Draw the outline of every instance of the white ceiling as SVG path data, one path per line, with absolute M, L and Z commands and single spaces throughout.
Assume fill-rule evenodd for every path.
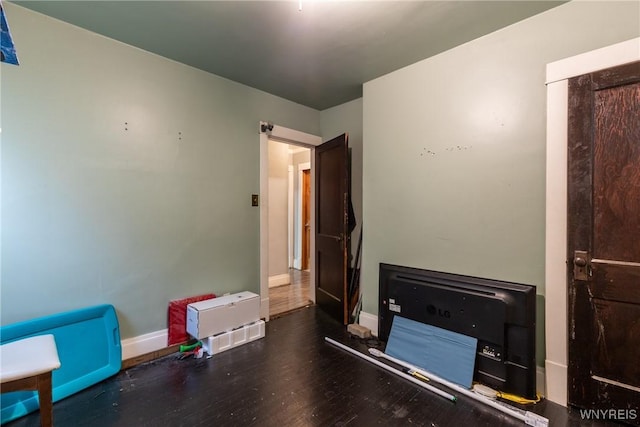
M 363 83 L 559 5 L 561 1 L 345 1 L 303 0 L 301 12 L 298 1 L 29 1 L 14 3 L 154 53 L 273 94 L 310 107 L 321 110 L 361 97 Z

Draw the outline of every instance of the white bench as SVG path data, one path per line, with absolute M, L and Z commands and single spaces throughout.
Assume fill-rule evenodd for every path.
M 41 426 L 53 426 L 52 389 L 52 371 L 61 367 L 54 336 L 49 334 L 31 337 L 11 342 L 0 346 L 0 387 L 1 393 L 26 390 L 34 390 L 38 392 Z

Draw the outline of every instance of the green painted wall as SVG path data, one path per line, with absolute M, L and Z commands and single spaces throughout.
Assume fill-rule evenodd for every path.
M 547 63 L 636 37 L 640 34 L 640 2 L 571 2 L 456 48 L 366 83 L 363 91 L 364 143 L 363 209 L 366 226 L 363 257 L 364 312 L 378 314 L 378 263 L 384 262 L 532 284 L 538 286 L 538 360 L 544 361 L 544 289 L 546 96 L 545 67 Z
M 167 301 L 206 292 L 259 291 L 259 209 L 250 207 L 250 194 L 259 192 L 259 120 L 265 120 L 313 134 L 320 134 L 320 112 L 162 58 L 8 3 L 5 7 L 21 63 L 19 67 L 1 64 L 2 152 L 2 227 L 1 320 L 4 324 L 101 303 L 112 303 L 117 309 L 123 339 L 166 328 Z

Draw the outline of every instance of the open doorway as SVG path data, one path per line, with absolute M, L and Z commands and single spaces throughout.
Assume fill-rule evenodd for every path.
M 312 255 L 315 251 L 315 178 L 313 173 L 315 148 L 323 143 L 319 136 L 313 135 L 265 122 L 260 122 L 260 265 L 260 295 L 261 301 L 260 316 L 268 321 L 270 317 L 271 294 L 270 289 L 276 289 L 280 286 L 269 287 L 269 277 L 278 275 L 269 272 L 271 253 L 269 246 L 270 226 L 269 206 L 272 204 L 269 189 L 269 151 L 270 141 L 274 141 L 291 146 L 293 152 L 299 147 L 309 148 L 309 157 L 308 166 L 310 181 L 310 191 L 309 252 L 308 280 L 309 292 L 308 299 L 315 304 L 316 296 L 314 271 L 315 267 L 315 260 Z M 291 237 L 286 240 L 287 266 L 292 266 L 294 275 L 297 270 L 302 270 L 302 256 L 296 256 L 295 243 Z M 303 162 L 294 170 L 293 165 L 287 164 L 287 176 L 297 175 L 307 167 Z M 295 207 L 293 187 L 289 185 L 289 181 L 287 177 L 287 199 L 292 201 L 286 205 Z M 292 229 L 295 221 L 287 213 L 287 228 Z M 271 278 L 271 285 L 277 283 L 278 278 Z M 287 236 L 293 236 L 293 232 L 289 232 Z
M 268 144 L 268 246 L 269 260 L 268 264 L 269 310 L 270 318 L 311 304 L 310 291 L 310 231 L 311 227 L 310 208 L 311 185 L 310 181 L 311 171 L 310 156 L 311 152 L 309 148 L 269 139 Z

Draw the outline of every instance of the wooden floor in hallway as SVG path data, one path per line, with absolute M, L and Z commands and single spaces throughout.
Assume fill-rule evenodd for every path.
M 290 280 L 290 284 L 274 287 L 269 289 L 269 311 L 270 317 L 276 316 L 313 304 L 310 300 L 310 272 L 306 270 L 289 269 Z

